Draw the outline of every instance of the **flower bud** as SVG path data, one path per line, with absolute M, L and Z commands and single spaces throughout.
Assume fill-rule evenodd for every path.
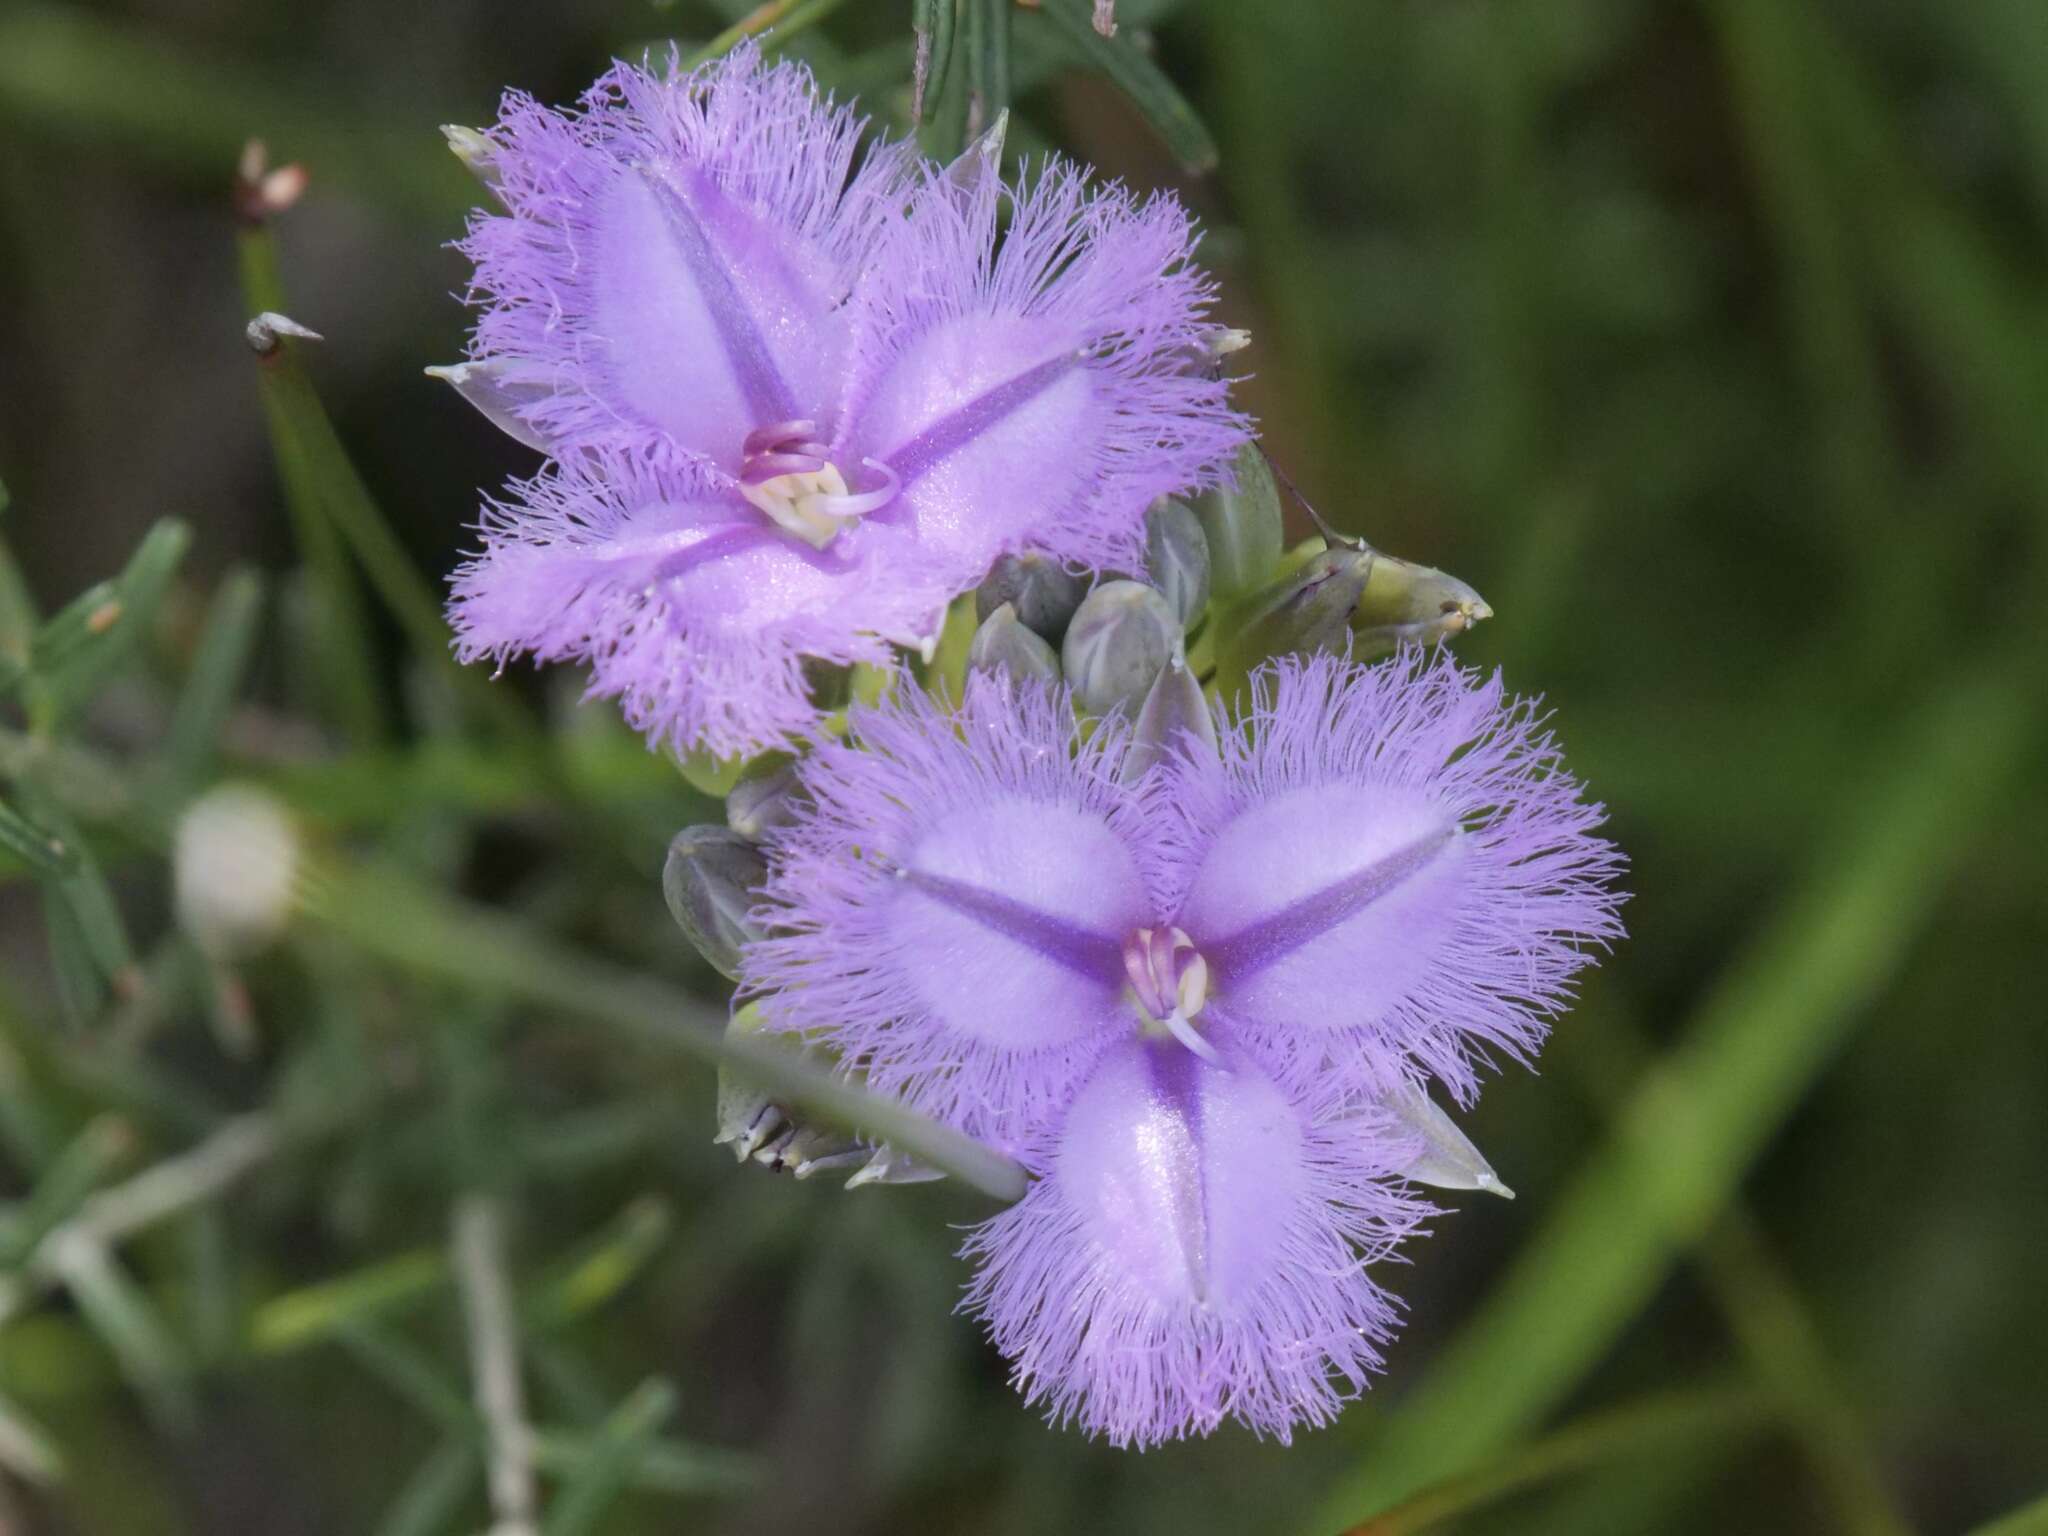
M 1349 622 L 1355 637 L 1353 655 L 1367 661 L 1390 653 L 1405 643 L 1429 644 L 1460 634 L 1493 614 L 1489 605 L 1469 585 L 1441 571 L 1382 554 L 1375 557 L 1369 579 Z
M 793 761 L 776 752 L 753 761 L 728 793 L 725 802 L 728 827 L 750 842 L 758 843 L 771 831 L 789 822 L 807 799 Z
M 729 1064 L 722 1064 L 718 1074 L 717 1114 L 718 1130 L 713 1144 L 730 1146 L 738 1162 L 752 1161 L 800 1179 L 831 1168 L 850 1166 L 871 1159 L 874 1150 L 837 1129 L 821 1129 L 796 1120 L 753 1076 Z M 727 1025 L 726 1038 L 757 1036 L 763 1021 L 758 1004 L 750 1004 L 738 1010 Z M 799 1057 L 812 1055 L 812 1050 L 786 1038 L 775 1043 Z
M 967 656 L 968 671 L 981 671 L 1014 678 L 1056 681 L 1060 678 L 1060 661 L 1046 641 L 1019 621 L 1014 606 L 1005 601 L 990 614 L 976 631 Z
M 500 185 L 500 174 L 496 165 L 497 147 L 485 132 L 461 125 L 443 124 L 441 130 L 450 150 L 467 170 L 495 195 Z
M 286 315 L 272 311 L 263 311 L 248 321 L 244 329 L 244 337 L 247 344 L 260 358 L 269 359 L 277 353 L 284 337 L 307 341 L 324 341 L 323 335 Z
M 1239 608 L 1237 626 L 1218 641 L 1218 680 L 1227 697 L 1258 663 L 1270 657 L 1345 651 L 1351 641 L 1350 618 L 1369 579 L 1376 557 L 1369 551 L 1348 546 L 1318 550 L 1285 575 L 1245 598 Z
M 285 808 L 267 792 L 252 786 L 229 784 L 213 789 L 198 799 L 180 816 L 175 835 L 173 861 L 174 900 L 179 923 L 205 953 L 219 961 L 240 958 L 264 948 L 284 929 L 292 911 L 295 879 L 300 863 L 299 837 Z
M 999 557 L 974 596 L 977 621 L 985 623 L 1001 605 L 1011 604 L 1019 621 L 1028 629 L 1055 646 L 1059 643 L 1085 594 L 1084 582 L 1042 555 L 1024 554 Z
M 520 408 L 545 402 L 555 393 L 551 385 L 515 382 L 507 378 L 506 365 L 497 361 L 471 361 L 452 365 L 426 367 L 425 374 L 448 384 L 485 418 L 517 441 L 542 452 L 550 451 L 548 440 L 526 423 Z
M 1182 632 L 1171 607 L 1159 592 L 1138 582 L 1117 580 L 1098 585 L 1082 603 L 1068 629 L 1062 652 L 1063 671 L 1080 709 L 1101 716 L 1121 707 L 1134 712 L 1171 659 L 1181 655 Z
M 1133 784 L 1174 751 L 1201 751 L 1213 756 L 1218 751 L 1218 739 L 1211 712 L 1198 679 L 1178 655 L 1160 673 L 1138 713 L 1121 771 L 1122 781 Z
M 1196 499 L 1192 508 L 1206 537 L 1212 593 L 1220 600 L 1259 586 L 1270 578 L 1283 548 L 1282 509 L 1278 485 L 1259 445 L 1253 441 L 1240 450 L 1233 467 L 1236 480 L 1235 489 L 1213 488 Z
M 792 1123 L 752 1153 L 752 1161 L 777 1172 L 788 1171 L 795 1179 L 804 1180 L 819 1172 L 852 1166 L 870 1160 L 873 1150 L 840 1132 Z
M 875 1149 L 870 1159 L 848 1179 L 845 1188 L 852 1189 L 871 1184 L 896 1185 L 936 1181 L 947 1176 L 941 1171 L 917 1162 L 886 1142 Z
M 1146 571 L 1149 583 L 1161 592 L 1184 629 L 1197 619 L 1207 604 L 1210 584 L 1210 562 L 1206 539 L 1199 521 L 1186 503 L 1173 498 L 1155 500 L 1146 517 Z
M 716 1115 L 718 1130 L 712 1143 L 731 1147 L 737 1160 L 743 1163 L 784 1129 L 787 1120 L 780 1107 L 773 1102 L 769 1093 L 750 1077 L 722 1063 L 718 1069 Z M 728 1038 L 756 1033 L 761 1025 L 759 1005 L 750 1004 L 735 1013 L 725 1029 Z
M 762 930 L 749 914 L 767 874 L 764 856 L 742 835 L 722 825 L 685 828 L 671 842 L 663 874 L 663 890 L 673 918 L 705 960 L 730 979 L 737 979 L 742 946 L 762 937 Z
M 1392 1116 L 1401 1130 L 1419 1138 L 1423 1147 L 1417 1159 L 1401 1172 L 1410 1180 L 1438 1188 L 1479 1190 L 1514 1199 L 1513 1191 L 1501 1182 L 1483 1155 L 1441 1108 L 1417 1085 L 1405 1084 L 1378 1097 L 1377 1103 Z

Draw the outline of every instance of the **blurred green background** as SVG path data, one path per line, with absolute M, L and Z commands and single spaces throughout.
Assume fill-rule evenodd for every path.
M 1041 1427 L 954 1303 L 958 1230 L 990 1207 L 955 1185 L 849 1193 L 738 1168 L 711 1144 L 711 1072 L 662 1038 L 660 984 L 719 998 L 661 908 L 659 862 L 671 831 L 718 814 L 560 674 L 476 688 L 440 662 L 430 603 L 487 488 L 532 462 L 420 370 L 460 354 L 464 263 L 447 248 L 475 194 L 435 125 L 488 122 L 504 85 L 566 103 L 615 55 L 709 42 L 744 6 L 170 0 L 90 7 L 3 0 L 0 22 L 0 531 L 43 615 L 120 570 L 157 518 L 183 518 L 191 547 L 167 583 L 153 554 L 72 618 L 84 635 L 111 597 L 155 604 L 40 715 L 0 701 L 0 770 L 13 808 L 90 852 L 63 872 L 0 856 L 0 1532 L 463 1532 L 490 1523 L 464 1333 L 488 1298 L 450 1250 L 465 1222 L 502 1250 L 540 1446 L 546 1531 L 1019 1532 L 1410 1532 L 1972 1532 L 2048 1490 L 2048 1031 L 2036 974 L 2047 929 L 2048 15 L 2037 0 L 1288 0 L 1123 4 L 1119 53 L 1083 41 L 1074 0 L 1011 9 L 977 0 L 929 148 L 949 149 L 969 84 L 1014 98 L 1013 151 L 1062 147 L 1137 185 L 1175 187 L 1199 212 L 1270 448 L 1333 521 L 1475 584 L 1499 615 L 1459 648 L 1540 694 L 1632 861 L 1630 931 L 1531 1075 L 1500 1079 L 1469 1124 L 1520 1200 L 1459 1199 L 1393 1280 L 1411 1319 L 1370 1399 L 1286 1449 L 1233 1430 L 1138 1457 Z M 277 947 L 233 970 L 201 959 L 171 920 L 168 828 L 218 775 L 266 783 L 338 870 Z M 784 5 L 781 44 L 896 126 L 908 121 L 909 0 Z M 96 1249 L 41 1241 L 192 1148 L 247 1164 Z M 229 182 L 248 137 L 312 176 L 271 237 L 237 227 Z M 287 311 L 326 336 L 260 380 L 240 327 L 277 279 Z M 32 650 L 20 592 L 3 582 L 0 650 Z M 2048 1530 L 2043 1504 L 1999 1531 Z

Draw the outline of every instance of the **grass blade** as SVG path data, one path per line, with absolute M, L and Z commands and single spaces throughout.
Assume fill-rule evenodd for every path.
M 176 1428 L 194 1420 L 194 1407 L 184 1381 L 189 1369 L 170 1327 L 146 1292 L 124 1271 L 100 1242 L 82 1234 L 60 1244 L 49 1260 L 86 1321 L 103 1340 L 122 1371 L 161 1422 Z
M 162 519 L 153 526 L 118 577 L 90 588 L 64 607 L 37 631 L 30 650 L 31 720 L 44 735 L 96 692 L 105 679 L 128 658 L 141 638 L 191 540 L 190 528 L 178 520 Z
M 916 0 L 913 25 L 916 37 L 914 70 L 913 121 L 919 123 L 930 121 L 943 94 L 952 58 L 958 0 Z
M 2048 1494 L 2037 1500 L 1972 1530 L 1968 1536 L 2048 1536 Z
M 1725 975 L 1675 1049 L 1634 1097 L 1610 1141 L 1586 1166 L 1479 1313 L 1437 1360 L 1427 1378 L 1304 1528 L 1322 1536 L 1476 1463 L 1537 1421 L 1580 1379 L 1653 1292 L 1684 1245 L 1698 1240 L 1770 1133 L 1782 1122 L 1869 999 L 1886 983 L 1932 907 L 1945 877 L 2000 806 L 2035 732 L 2037 690 L 2021 671 L 1960 680 L 1920 711 L 1885 774 L 1849 800 L 1840 831 L 1821 851 L 1790 901 Z
M 1721 1444 L 1735 1436 L 1759 1432 L 1771 1424 L 1766 1407 L 1757 1394 L 1731 1389 L 1668 1394 L 1593 1414 L 1549 1434 L 1473 1474 L 1422 1491 L 1346 1532 L 1344 1536 L 1411 1536 L 1485 1508 L 1509 1496 L 1577 1472 L 1658 1454 L 1672 1446 L 1708 1437 Z
M 40 827 L 4 801 L 0 799 L 0 846 L 33 871 L 48 875 L 69 874 L 77 868 L 78 856 L 74 848 L 57 835 Z
M 449 1527 L 467 1502 L 481 1470 L 479 1452 L 468 1439 L 452 1438 L 443 1442 L 410 1476 L 376 1527 L 376 1536 L 430 1536 Z
M 599 1233 L 549 1270 L 529 1290 L 520 1310 L 525 1327 L 530 1333 L 547 1333 L 602 1307 L 619 1295 L 663 1248 L 675 1223 L 667 1205 L 647 1196 L 631 1203 Z
M 52 1484 L 61 1480 L 65 1472 L 63 1459 L 55 1443 L 44 1429 L 4 1397 L 0 1395 L 0 1467 L 27 1483 L 38 1485 Z
M 27 673 L 34 633 L 39 626 L 37 611 L 26 582 L 5 540 L 0 538 L 0 694 L 10 692 Z M 4 484 L 0 486 L 0 512 L 4 512 L 7 502 Z
M 541 1536 L 579 1536 L 596 1529 L 614 1500 L 628 1487 L 629 1479 L 641 1456 L 676 1408 L 676 1394 L 668 1383 L 652 1379 L 635 1390 L 591 1437 L 582 1465 L 564 1481 L 541 1528 Z
M 1034 12 L 1048 22 L 1086 65 L 1099 70 L 1130 98 L 1189 172 L 1204 173 L 1215 168 L 1221 158 L 1213 136 L 1169 77 L 1131 40 L 1129 28 L 1120 28 L 1116 38 L 1103 38 L 1094 28 L 1090 0 L 1043 0 Z
M 964 0 L 966 10 L 963 42 L 967 53 L 969 101 L 966 133 L 970 141 L 995 122 L 1011 102 L 1010 31 L 1011 0 Z
M 888 1100 L 860 1091 L 772 1043 L 727 1036 L 723 1014 L 658 981 L 563 948 L 509 915 L 443 897 L 390 870 L 360 871 L 336 869 L 307 887 L 308 913 L 384 961 L 470 988 L 482 996 L 512 997 L 610 1025 L 644 1045 L 683 1052 L 708 1063 L 730 1062 L 765 1082 L 796 1106 L 873 1137 L 1005 1201 L 1020 1198 L 1027 1184 L 1022 1167 L 994 1150 Z
M 218 755 L 220 739 L 253 653 L 264 595 L 263 581 L 255 571 L 244 569 L 229 573 L 216 592 L 170 727 L 165 767 L 175 799 L 184 799 L 205 779 Z
M 250 1323 L 250 1346 L 256 1353 L 278 1353 L 304 1347 L 415 1301 L 444 1285 L 450 1276 L 447 1261 L 438 1249 L 418 1249 L 324 1282 L 294 1290 L 270 1299 L 257 1309 Z

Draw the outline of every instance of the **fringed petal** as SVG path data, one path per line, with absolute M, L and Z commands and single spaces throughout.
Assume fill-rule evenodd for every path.
M 958 556 L 963 569 L 985 569 L 998 554 L 1030 546 L 1060 559 L 1109 567 L 1132 564 L 1142 539 L 1143 512 L 1155 497 L 1213 483 L 1247 432 L 1246 421 L 1228 408 L 1225 384 L 1196 364 L 1214 287 L 1192 263 L 1194 233 L 1180 204 L 1164 196 L 1141 203 L 1119 187 L 1091 186 L 1083 171 L 1055 160 L 1030 185 L 1006 186 L 995 176 L 932 175 L 853 296 L 855 376 L 842 435 L 850 455 L 888 462 L 904 482 L 893 516 L 915 524 L 920 541 Z
M 455 574 L 450 612 L 462 660 L 530 653 L 540 661 L 587 661 L 594 695 L 619 697 L 628 720 L 655 744 L 727 755 L 761 751 L 814 728 L 816 717 L 804 676 L 804 661 L 887 663 L 893 648 L 932 631 L 949 593 L 893 578 L 885 536 L 846 540 L 823 552 L 781 534 L 736 495 L 702 474 L 656 468 L 617 456 L 590 456 L 515 486 L 513 497 L 486 509 L 483 549 Z
M 559 112 L 510 93 L 490 137 L 497 194 L 509 212 L 476 215 L 463 249 L 477 265 L 470 296 L 482 309 L 470 351 L 513 384 L 544 395 L 519 413 L 555 453 L 595 446 L 737 473 L 746 434 L 769 421 L 835 421 L 849 337 L 839 306 L 907 195 L 910 162 L 902 149 L 875 150 L 853 169 L 865 121 L 822 96 L 799 64 L 766 65 L 750 45 L 695 71 L 658 73 L 620 63 L 586 92 L 579 112 Z
M 1508 698 L 1500 682 L 1412 653 L 1371 669 L 1328 657 L 1278 663 L 1256 680 L 1253 707 L 1224 734 L 1220 760 L 1177 767 L 1177 794 L 1193 836 L 1182 850 L 1187 883 L 1176 917 L 1209 959 L 1216 1002 L 1244 1029 L 1316 1072 L 1328 1053 L 1348 1054 L 1369 1079 L 1384 1080 L 1383 1063 L 1409 1054 L 1466 1100 L 1476 1091 L 1475 1068 L 1496 1050 L 1521 1061 L 1532 1055 L 1590 951 L 1620 938 L 1617 850 L 1595 834 L 1603 808 L 1584 800 L 1533 704 Z
M 1214 1066 L 1171 1041 L 1131 1042 L 1106 1055 L 1051 1139 L 1046 1172 L 1020 1203 L 976 1230 L 963 1251 L 980 1266 L 964 1304 L 983 1317 L 1020 1390 L 1059 1423 L 1072 1422 L 1117 1444 L 1142 1446 L 1213 1430 L 1228 1418 L 1285 1442 L 1297 1426 L 1323 1424 L 1379 1370 L 1399 1305 L 1367 1275 L 1431 1212 L 1393 1177 L 1414 1149 L 1390 1123 L 1365 1111 L 1337 1120 L 1292 1097 L 1247 1054 L 1231 1050 Z

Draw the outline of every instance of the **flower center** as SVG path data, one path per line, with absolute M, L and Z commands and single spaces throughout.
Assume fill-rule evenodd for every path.
M 881 483 L 865 491 L 853 492 L 840 468 L 829 459 L 830 447 L 817 439 L 817 423 L 807 420 L 790 420 L 754 430 L 743 440 L 740 493 L 775 524 L 820 550 L 861 516 L 885 506 L 895 497 L 900 483 L 898 475 L 884 463 L 868 457 L 861 465 L 880 473 Z
M 1218 1063 L 1219 1057 L 1191 1022 L 1203 1010 L 1208 998 L 1209 966 L 1188 934 L 1178 927 L 1137 929 L 1123 942 L 1122 953 L 1131 995 L 1140 1016 L 1140 1036 L 1151 1038 L 1171 1036 L 1207 1061 Z

